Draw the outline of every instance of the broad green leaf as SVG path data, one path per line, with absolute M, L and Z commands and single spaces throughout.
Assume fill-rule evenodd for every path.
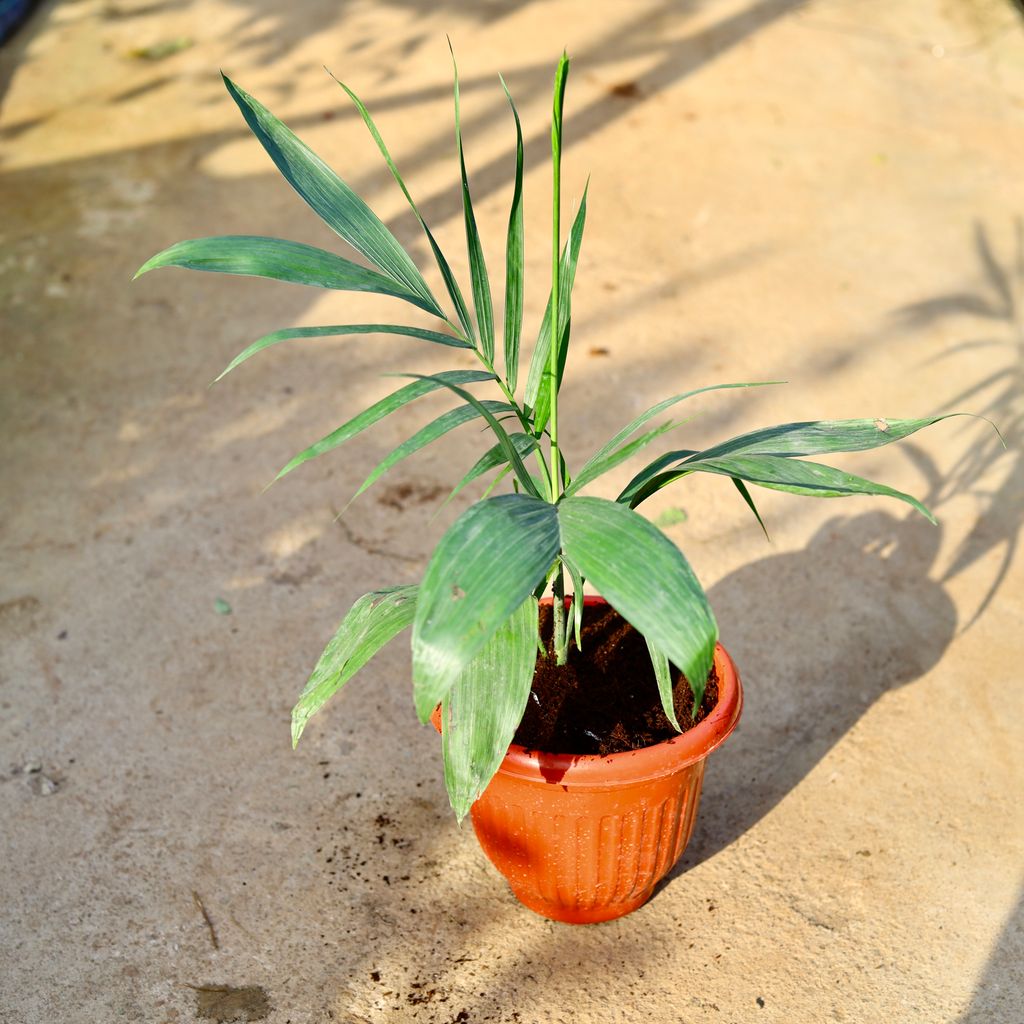
M 805 456 L 869 450 L 903 439 L 919 430 L 948 418 L 970 414 L 955 413 L 920 419 L 889 419 L 885 418 L 795 422 L 759 429 L 736 437 L 692 455 L 690 461 L 736 455 Z
M 738 478 L 761 487 L 814 497 L 841 497 L 857 495 L 873 495 L 894 497 L 909 504 L 932 522 L 937 522 L 931 512 L 913 496 L 832 467 L 794 458 L 765 455 L 741 455 L 685 462 L 680 470 L 709 472 Z
M 482 351 L 490 366 L 493 362 L 495 346 L 492 302 L 486 264 L 473 208 L 464 156 L 461 126 L 460 93 L 458 70 L 453 51 L 455 130 L 460 169 L 464 216 L 474 304 Z
M 504 79 L 499 76 L 514 117 L 517 137 L 515 183 L 509 221 L 506 248 L 506 277 L 504 331 L 504 347 L 506 379 L 510 391 L 515 393 L 518 377 L 519 353 L 523 313 L 524 281 L 523 164 L 523 139 L 519 115 Z
M 491 470 L 508 464 L 502 444 L 498 443 L 486 452 L 462 478 L 445 500 L 442 506 L 447 505 L 466 486 Z M 512 443 L 522 458 L 539 447 L 538 440 L 531 435 L 521 433 L 514 433 L 509 435 Z
M 746 382 L 707 386 L 672 396 L 657 403 L 632 421 L 623 428 L 588 459 L 574 479 L 572 486 L 567 493 L 575 492 L 587 483 L 596 478 L 633 453 L 637 448 L 624 449 L 620 447 L 638 430 L 653 418 L 672 406 L 697 395 L 712 391 L 767 386 L 783 382 L 777 381 L 767 382 Z M 657 434 L 644 435 L 652 440 Z M 627 451 L 620 457 L 615 457 L 620 451 Z
M 442 749 L 445 781 L 452 807 L 460 823 L 483 792 L 500 766 L 522 718 L 530 693 L 537 657 L 538 604 L 531 594 L 492 635 L 482 649 L 459 674 L 442 701 Z
M 559 552 L 559 525 L 556 507 L 530 495 L 508 494 L 481 501 L 464 512 L 442 538 L 434 552 L 421 583 L 412 637 L 414 700 L 421 721 L 425 722 L 466 666 L 477 655 L 498 628 L 525 601 L 544 578 Z
M 496 379 L 493 374 L 483 371 L 444 371 L 432 377 L 420 377 L 413 383 L 406 385 L 377 402 L 294 457 L 280 470 L 275 479 L 279 479 L 303 463 L 336 448 L 391 413 L 412 401 L 449 383 L 470 383 Z
M 517 478 L 526 491 L 536 497 L 540 497 L 540 490 L 535 480 L 527 470 L 518 452 L 509 435 L 488 408 L 472 395 L 448 379 L 440 383 L 461 397 L 467 402 L 477 408 L 494 433 L 503 452 Z M 411 376 L 426 380 L 439 380 L 443 375 L 426 376 L 412 374 Z
M 217 236 L 178 242 L 150 258 L 135 274 L 135 278 L 160 267 L 172 266 L 201 271 L 260 277 L 326 289 L 370 292 L 400 298 L 428 311 L 433 311 L 425 300 L 387 277 L 329 252 L 297 242 L 262 236 Z
M 214 381 L 216 383 L 232 370 L 259 352 L 281 342 L 298 338 L 377 334 L 387 334 L 412 337 L 451 347 L 472 348 L 468 342 L 450 335 L 411 326 L 384 324 L 355 324 L 348 325 L 313 326 L 284 329 L 270 333 L 258 339 L 236 356 Z
M 442 318 L 443 313 L 412 260 L 394 236 L 358 195 L 306 145 L 260 103 L 223 75 L 225 84 L 251 129 L 285 178 L 298 194 L 328 226 L 391 279 L 419 298 L 421 307 Z
M 700 705 L 712 663 L 718 629 L 702 588 L 679 549 L 651 523 L 622 504 L 600 498 L 575 496 L 564 499 L 557 508 L 564 552 L 618 612 L 683 671 L 694 694 L 695 704 Z
M 473 326 L 460 288 L 448 262 L 421 214 L 395 164 L 368 110 L 358 96 L 344 83 L 335 78 L 335 80 L 353 101 L 378 147 L 397 184 L 401 189 L 428 240 L 436 262 L 463 329 L 470 340 L 474 338 Z
M 646 641 L 663 709 L 672 726 L 678 731 L 683 732 L 674 710 L 674 700 L 670 666 L 667 657 L 648 640 Z M 693 718 L 695 718 L 700 705 L 694 704 Z
M 480 410 L 471 404 L 466 404 L 446 412 L 428 424 L 390 452 L 373 470 L 360 486 L 348 503 L 349 505 L 396 464 L 432 443 L 464 423 L 481 416 Z M 479 404 L 491 414 L 502 412 L 511 408 L 508 404 L 500 401 L 485 400 Z
M 563 249 L 560 261 L 559 292 L 559 326 L 563 351 L 560 352 L 560 365 L 564 368 L 568 335 L 567 328 L 571 313 L 571 294 L 584 231 L 587 207 L 587 188 L 585 188 L 580 205 L 570 230 L 570 237 Z M 525 399 L 527 406 L 533 409 L 535 414 L 535 427 L 538 434 L 546 426 L 549 414 L 547 389 L 542 389 L 541 384 L 548 370 L 551 344 L 551 297 L 550 294 L 532 357 L 526 387 Z
M 418 588 L 414 586 L 398 586 L 371 592 L 358 599 L 345 617 L 318 661 L 292 712 L 292 742 L 295 747 L 310 717 L 386 644 L 400 632 L 412 624 Z

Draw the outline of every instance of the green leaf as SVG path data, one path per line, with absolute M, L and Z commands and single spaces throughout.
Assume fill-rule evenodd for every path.
M 605 598 L 632 625 L 684 672 L 699 707 L 711 668 L 718 629 L 703 590 L 682 553 L 651 523 L 622 504 L 598 498 L 573 496 L 563 500 L 557 508 L 564 552 Z
M 672 726 L 679 732 L 683 731 L 675 714 L 673 690 L 670 667 L 667 657 L 648 640 L 647 645 L 663 709 Z M 695 719 L 699 706 L 695 703 L 693 716 Z
M 455 131 L 460 168 L 464 216 L 474 304 L 482 351 L 489 365 L 493 363 L 495 346 L 494 339 L 493 308 L 485 259 L 473 209 L 464 156 L 461 126 L 460 93 L 458 69 L 453 52 Z
M 738 477 L 732 477 L 732 482 L 761 527 L 766 539 L 770 541 L 770 537 L 765 524 L 749 492 L 742 479 Z
M 451 347 L 472 348 L 469 343 L 454 336 L 411 326 L 384 324 L 356 324 L 350 325 L 312 326 L 278 330 L 263 336 L 239 353 L 215 379 L 214 384 L 239 365 L 263 350 L 284 341 L 300 338 L 377 334 L 387 334 L 412 337 Z
M 443 313 L 412 260 L 394 236 L 358 195 L 307 146 L 261 104 L 223 75 L 228 91 L 237 104 L 249 126 L 282 174 L 300 196 L 328 226 L 391 279 L 419 298 L 421 307 L 440 317 Z
M 292 241 L 260 236 L 218 236 L 178 242 L 150 258 L 135 274 L 135 278 L 160 267 L 172 266 L 201 271 L 260 277 L 326 289 L 370 292 L 400 298 L 428 311 L 433 311 L 425 300 L 383 275 L 321 249 Z
M 562 553 L 561 561 L 569 575 L 573 585 L 573 599 L 572 603 L 574 634 L 577 650 L 582 651 L 581 635 L 583 610 L 585 597 L 583 577 L 572 561 Z
M 400 632 L 412 624 L 418 590 L 417 586 L 398 586 L 372 592 L 359 598 L 345 617 L 318 661 L 292 712 L 292 745 L 296 746 L 310 717 L 386 644 Z
M 709 472 L 738 478 L 761 487 L 814 497 L 842 497 L 858 495 L 889 496 L 906 502 L 932 522 L 936 522 L 932 513 L 913 496 L 829 466 L 793 458 L 764 455 L 739 455 L 684 463 L 680 470 Z
M 666 468 L 695 453 L 693 449 L 681 449 L 662 454 L 636 474 L 629 482 L 615 500 L 635 508 L 654 493 L 674 480 L 686 475 L 686 471 L 675 470 L 663 472 Z
M 522 718 L 530 693 L 537 657 L 538 604 L 531 594 L 509 618 L 500 625 L 482 649 L 459 674 L 442 701 L 442 749 L 445 781 L 452 807 L 460 823 L 483 792 L 500 766 Z
M 461 324 L 469 339 L 474 338 L 473 326 L 460 288 L 448 262 L 414 201 L 369 112 L 358 96 L 345 83 L 334 79 L 348 95 L 356 106 L 395 180 L 401 189 L 428 240 L 436 262 Z
M 888 419 L 884 418 L 794 422 L 760 429 L 741 435 L 699 452 L 690 457 L 691 461 L 738 455 L 766 455 L 786 457 L 803 456 L 870 450 L 901 440 L 923 428 L 952 417 L 972 414 L 955 413 L 920 419 Z
M 471 404 L 466 404 L 446 412 L 428 424 L 390 452 L 371 472 L 347 504 L 349 505 L 396 464 L 432 443 L 462 424 L 482 415 L 479 409 Z M 511 407 L 505 402 L 486 400 L 479 404 L 492 414 L 508 411 Z
M 778 381 L 763 382 L 746 382 L 707 386 L 672 396 L 653 405 L 623 428 L 588 459 L 574 479 L 567 493 L 573 493 L 631 455 L 643 445 L 634 442 L 632 447 L 620 447 L 638 430 L 653 418 L 672 406 L 697 395 L 712 391 L 766 386 L 782 383 Z M 653 432 L 643 436 L 652 441 L 659 433 Z
M 564 368 L 568 338 L 568 326 L 571 315 L 571 296 L 586 218 L 588 182 L 570 231 L 570 237 L 563 249 L 560 261 L 559 290 L 559 329 L 561 350 L 559 354 L 560 367 Z M 550 294 L 531 360 L 526 389 L 525 400 L 527 405 L 534 410 L 535 430 L 538 435 L 546 425 L 550 413 L 548 389 L 540 387 L 548 371 L 551 342 L 551 299 Z
M 445 506 L 470 483 L 491 470 L 503 466 L 508 466 L 508 461 L 501 444 L 497 443 L 483 455 L 465 475 L 450 493 L 441 506 Z M 522 433 L 514 433 L 510 435 L 510 440 L 520 456 L 524 457 L 540 447 L 537 439 L 530 435 Z
M 520 483 L 529 494 L 539 497 L 540 491 L 537 484 L 527 470 L 509 435 L 491 412 L 474 396 L 447 379 L 442 385 L 457 394 L 470 404 L 477 408 L 495 434 L 505 456 Z M 430 376 L 410 374 L 410 376 L 425 380 L 439 380 L 444 374 Z
M 470 661 L 480 652 L 499 626 L 505 622 L 542 581 L 559 552 L 559 523 L 555 506 L 529 495 L 507 494 L 481 501 L 464 512 L 444 535 L 434 552 L 421 585 L 412 637 L 414 698 L 419 717 L 424 723 Z
M 566 495 L 570 496 L 605 473 L 630 457 L 667 432 L 681 426 L 683 422 L 668 422 L 652 429 L 599 459 L 591 458 L 580 470 L 565 490 Z
M 413 383 L 406 385 L 377 402 L 318 441 L 291 459 L 277 474 L 276 481 L 303 463 L 334 449 L 388 415 L 412 401 L 449 383 L 470 383 L 496 379 L 487 371 L 460 370 L 443 372 L 431 377 L 420 377 Z
M 514 117 L 517 137 L 515 183 L 508 227 L 506 250 L 506 277 L 504 331 L 504 346 L 506 381 L 510 391 L 514 393 L 517 385 L 520 343 L 523 314 L 524 282 L 523 162 L 523 139 L 519 115 L 504 79 L 499 76 Z

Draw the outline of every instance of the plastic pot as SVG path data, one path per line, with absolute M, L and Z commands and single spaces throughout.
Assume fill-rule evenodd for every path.
M 707 756 L 726 739 L 738 722 L 742 705 L 741 680 L 729 655 L 719 643 L 714 655 L 719 691 L 718 703 L 704 720 L 685 733 L 644 749 L 607 755 L 578 755 L 533 751 L 513 744 L 488 788 L 471 809 L 472 822 L 481 847 L 524 905 L 549 919 L 580 925 L 619 918 L 641 906 L 682 855 L 694 828 Z M 604 599 L 587 597 L 586 606 L 605 605 Z M 432 720 L 440 729 L 440 708 Z

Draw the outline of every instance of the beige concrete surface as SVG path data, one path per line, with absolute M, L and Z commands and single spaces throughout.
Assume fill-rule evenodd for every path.
M 0 452 L 0 1020 L 5 1024 L 164 1024 L 235 1018 L 290 1024 L 337 1022 L 1019 1024 L 1024 1018 L 1021 516 L 1023 512 L 1024 18 L 1002 0 L 679 0 L 439 1 L 49 0 L 0 52 Z M 742 727 L 711 762 L 696 835 L 680 866 L 648 906 L 621 922 L 577 930 L 524 911 L 446 808 L 436 735 L 414 721 L 404 644 L 383 653 L 290 751 L 287 713 L 314 659 L 353 598 L 378 585 L 416 580 L 453 509 L 431 522 L 437 499 L 486 442 L 471 430 L 403 465 L 336 523 L 333 516 L 376 460 L 439 405 L 409 410 L 261 495 L 261 488 L 289 456 L 392 387 L 382 371 L 439 369 L 451 353 L 396 339 L 332 339 L 280 347 L 206 389 L 228 359 L 262 332 L 299 323 L 352 322 L 405 315 L 384 300 L 168 270 L 130 283 L 142 260 L 176 239 L 214 233 L 272 233 L 330 246 L 332 238 L 280 180 L 219 83 L 218 66 L 268 104 L 343 173 L 422 258 L 422 236 L 324 63 L 363 93 L 439 238 L 463 273 L 445 32 L 460 56 L 471 179 L 496 281 L 510 193 L 514 136 L 495 73 L 506 74 L 527 130 L 528 337 L 543 307 L 549 184 L 545 160 L 550 74 L 563 43 L 572 53 L 565 183 L 573 197 L 593 175 L 562 427 L 570 458 L 582 456 L 642 408 L 670 392 L 726 380 L 788 379 L 788 387 L 707 397 L 677 439 L 701 443 L 760 425 L 800 418 L 922 415 L 949 407 L 988 413 L 1004 428 L 1006 452 L 981 423 L 958 420 L 841 464 L 927 498 L 941 526 L 877 499 L 816 502 L 763 492 L 769 546 L 726 481 L 696 480 L 650 507 L 682 506 L 689 518 L 670 530 L 704 580 L 748 690 Z M 159 60 L 130 55 L 177 39 L 189 43 Z M 628 467 L 594 493 L 614 494 Z M 217 985 L 253 990 L 221 999 Z

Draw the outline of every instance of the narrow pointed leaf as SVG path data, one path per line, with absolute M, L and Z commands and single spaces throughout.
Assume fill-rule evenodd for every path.
M 584 604 L 584 580 L 574 563 L 562 553 L 561 561 L 569 575 L 573 585 L 573 596 L 572 607 L 575 642 L 578 650 L 582 652 L 581 634 L 582 628 L 582 619 Z
M 506 381 L 511 392 L 515 393 L 518 377 L 519 353 L 523 313 L 524 281 L 523 161 L 524 157 L 522 131 L 519 115 L 505 81 L 500 79 L 514 117 L 517 137 L 515 183 L 509 221 L 506 248 L 506 275 L 504 333 L 504 346 Z
M 647 639 L 647 645 L 664 713 L 676 731 L 683 732 L 675 713 L 671 670 L 667 657 Z M 694 703 L 694 718 L 700 706 Z
M 523 715 L 530 693 L 537 656 L 538 604 L 532 594 L 494 633 L 482 649 L 459 674 L 442 702 L 442 749 L 445 781 L 452 807 L 460 823 L 486 788 L 501 764 Z
M 570 496 L 624 461 L 670 430 L 678 428 L 683 422 L 668 422 L 652 429 L 599 459 L 590 459 L 573 478 L 565 493 Z
M 546 424 L 549 415 L 547 389 L 540 387 L 548 369 L 551 341 L 551 299 L 550 294 L 530 364 L 525 397 L 526 404 L 536 412 L 536 429 L 538 434 Z M 568 335 L 565 330 L 571 315 L 571 295 L 585 226 L 587 206 L 587 188 L 585 188 L 580 205 L 570 230 L 570 235 L 560 258 L 559 317 L 560 336 L 564 336 L 563 348 L 567 342 Z M 564 367 L 565 351 L 560 353 L 560 364 Z
M 474 337 L 473 327 L 463 295 L 449 264 L 429 227 L 422 216 L 407 187 L 368 110 L 360 99 L 345 83 L 334 79 L 348 95 L 356 106 L 395 180 L 401 189 L 428 240 L 436 262 L 461 324 L 469 340 Z
M 719 474 L 738 478 L 761 487 L 814 497 L 842 497 L 858 495 L 888 496 L 906 502 L 932 522 L 936 522 L 932 513 L 913 496 L 829 466 L 793 458 L 764 455 L 743 455 L 686 462 L 681 469 Z
M 348 503 L 349 505 L 396 464 L 414 454 L 464 423 L 481 416 L 480 410 L 471 404 L 466 404 L 446 412 L 428 424 L 390 452 L 373 470 L 360 486 Z M 508 404 L 499 401 L 486 400 L 480 403 L 488 412 L 495 414 L 512 408 Z
M 291 459 L 276 476 L 276 481 L 303 463 L 336 448 L 383 418 L 412 401 L 449 383 L 471 383 L 494 379 L 493 375 L 485 371 L 466 370 L 462 371 L 448 371 L 429 377 L 420 377 L 413 383 L 404 386 L 357 415 Z
M 697 395 L 712 391 L 766 386 L 782 383 L 778 381 L 767 382 L 747 382 L 708 386 L 675 395 L 660 401 L 630 422 L 588 459 L 574 479 L 572 490 L 577 490 L 623 460 L 610 461 L 623 443 L 650 420 L 672 406 Z M 628 454 L 632 454 L 637 449 L 630 449 Z
M 386 644 L 413 622 L 418 586 L 399 586 L 371 592 L 358 599 L 344 619 L 318 661 L 292 712 L 292 742 L 295 747 L 310 717 Z
M 454 336 L 411 326 L 384 324 L 355 324 L 347 325 L 311 326 L 278 330 L 261 337 L 236 356 L 214 381 L 219 381 L 232 370 L 262 350 L 282 342 L 299 338 L 307 338 L 354 335 L 387 334 L 412 337 L 451 347 L 472 348 L 470 344 Z
M 574 496 L 564 499 L 557 508 L 564 552 L 618 612 L 683 671 L 694 694 L 695 704 L 700 705 L 712 663 L 718 629 L 702 588 L 680 550 L 651 523 L 622 504 L 598 498 Z
M 502 445 L 498 443 L 486 452 L 463 477 L 442 504 L 446 505 L 469 484 L 491 470 L 508 464 Z M 533 436 L 522 433 L 514 433 L 510 435 L 510 440 L 520 455 L 524 457 L 539 447 L 537 440 Z
M 460 93 L 458 69 L 452 52 L 454 76 L 455 131 L 460 169 L 464 215 L 473 297 L 482 350 L 489 363 L 494 363 L 494 330 L 492 302 L 486 264 L 474 212 L 465 163 L 461 127 Z
M 429 303 L 417 294 L 381 274 L 326 251 L 297 242 L 262 236 L 216 236 L 178 242 L 150 258 L 135 274 L 135 279 L 156 268 L 172 266 L 201 271 L 259 277 L 326 289 L 370 292 L 400 298 L 433 313 Z
M 972 415 L 961 413 L 952 413 L 933 417 L 916 419 L 889 419 L 885 418 L 795 422 L 760 429 L 738 436 L 697 453 L 691 457 L 691 461 L 738 455 L 764 455 L 788 457 L 807 456 L 874 449 L 902 439 L 923 428 L 955 416 Z
M 261 104 L 223 75 L 227 90 L 237 104 L 250 128 L 284 177 L 300 196 L 328 226 L 391 279 L 419 297 L 424 308 L 438 316 L 443 314 L 411 258 L 390 231 L 357 194 L 303 142 Z
M 474 396 L 450 380 L 441 381 L 441 386 L 445 387 L 457 394 L 470 404 L 478 409 L 494 433 L 503 452 L 517 478 L 526 491 L 535 497 L 539 497 L 541 493 L 536 482 L 527 470 L 516 448 L 507 432 L 493 414 Z M 427 380 L 439 380 L 443 375 L 426 376 L 418 375 L 408 375 Z
M 425 722 L 466 666 L 544 578 L 559 551 L 559 523 L 555 506 L 525 494 L 506 494 L 477 503 L 461 515 L 438 543 L 421 583 L 412 637 L 414 700 L 421 721 Z
M 732 477 L 732 481 L 737 490 L 755 517 L 763 532 L 766 539 L 770 541 L 770 537 L 765 524 L 748 489 L 742 479 L 738 477 Z

